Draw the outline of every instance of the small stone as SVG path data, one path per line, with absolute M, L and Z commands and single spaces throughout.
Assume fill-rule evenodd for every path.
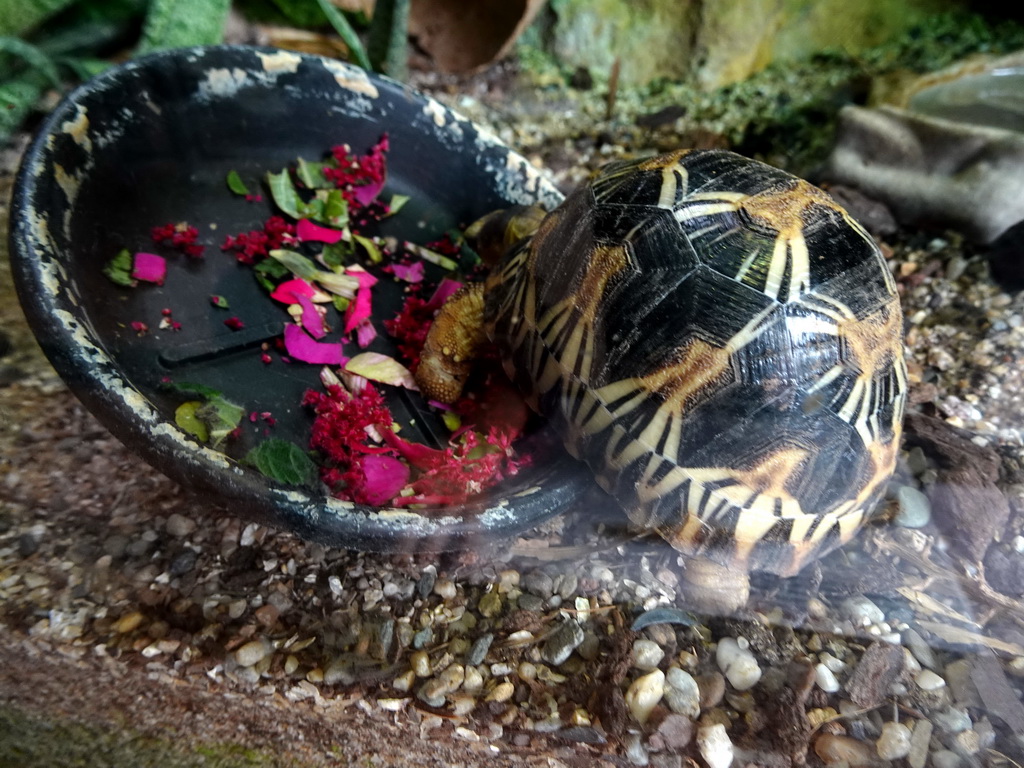
M 454 598 L 457 594 L 457 588 L 454 582 L 449 579 L 440 579 L 435 582 L 433 589 L 433 592 L 444 599 L 449 600 Z
M 433 639 L 434 633 L 432 627 L 427 627 L 414 634 L 412 642 L 413 649 L 420 650 L 430 644 Z
M 276 623 L 279 616 L 279 610 L 273 605 L 268 604 L 260 607 L 254 612 L 254 616 L 258 622 L 265 627 L 271 627 Z
M 291 675 L 295 673 L 299 666 L 299 659 L 293 654 L 289 654 L 285 661 L 283 669 L 286 675 Z
M 650 762 L 649 754 L 640 733 L 627 733 L 623 740 L 625 748 L 625 756 L 630 764 L 638 766 L 648 766 Z
M 696 720 L 700 713 L 700 691 L 696 679 L 686 671 L 678 667 L 670 667 L 666 675 L 666 687 L 664 697 L 669 708 L 675 713 Z
M 198 553 L 190 548 L 186 548 L 172 561 L 168 569 L 169 575 L 173 578 L 178 578 L 192 571 L 195 567 L 198 557 Z
M 931 518 L 931 505 L 927 495 L 912 486 L 902 485 L 896 493 L 897 512 L 893 519 L 896 524 L 905 528 L 921 528 L 928 524 Z
M 504 702 L 509 700 L 514 693 L 515 688 L 511 682 L 506 681 L 499 684 L 485 697 L 485 701 L 494 702 Z
M 581 626 L 573 619 L 566 619 L 546 640 L 541 651 L 542 658 L 551 665 L 556 666 L 566 661 L 573 651 L 583 642 L 584 632 Z
M 902 632 L 901 637 L 902 641 L 921 665 L 926 668 L 933 669 L 937 666 L 931 647 L 917 631 L 911 628 L 908 628 Z
M 168 534 L 177 538 L 181 538 L 191 535 L 197 528 L 197 522 L 193 518 L 176 513 L 172 513 L 167 519 L 165 525 L 165 529 Z
M 657 726 L 655 733 L 662 741 L 665 748 L 674 751 L 680 751 L 686 747 L 694 737 L 695 725 L 692 719 L 680 713 L 670 713 L 663 718 Z
M 841 607 L 846 616 L 859 628 L 882 623 L 885 619 L 885 614 L 879 607 L 866 597 L 862 595 L 848 598 L 844 600 Z
M 431 565 L 425 568 L 418 581 L 416 589 L 418 594 L 421 599 L 425 599 L 433 591 L 437 575 L 437 571 L 435 566 Z
M 578 578 L 575 573 L 569 572 L 564 575 L 559 583 L 557 593 L 563 600 L 567 600 L 574 595 L 578 587 Z
M 844 765 L 853 767 L 873 765 L 877 759 L 875 749 L 868 745 L 851 737 L 827 733 L 819 736 L 814 742 L 814 751 L 822 761 L 828 765 Z
M 477 702 L 476 698 L 468 694 L 462 693 L 451 697 L 450 702 L 452 706 L 453 714 L 461 717 L 469 714 L 476 706 Z
M 952 746 L 955 752 L 963 756 L 971 756 L 976 754 L 980 751 L 981 745 L 981 741 L 978 732 L 972 729 L 968 729 L 960 732 L 955 735 Z
M 466 658 L 467 665 L 474 666 L 482 664 L 489 650 L 494 638 L 493 633 L 488 633 L 479 637 L 473 644 Z
M 879 757 L 885 760 L 894 760 L 904 758 L 910 753 L 911 745 L 911 731 L 905 724 L 890 721 L 883 724 L 881 734 L 876 742 L 876 749 Z
M 40 549 L 41 537 L 35 531 L 28 531 L 18 536 L 18 553 L 21 558 L 26 558 L 30 557 Z
M 125 615 L 120 618 L 113 624 L 112 629 L 119 634 L 126 634 L 131 632 L 140 626 L 145 619 L 144 615 L 140 612 L 136 611 Z
M 741 647 L 737 640 L 733 638 L 726 637 L 719 641 L 716 652 L 716 661 L 718 666 L 733 687 L 739 691 L 749 690 L 759 681 L 762 673 L 757 661 L 748 648 Z
M 664 657 L 665 653 L 663 649 L 654 641 L 643 639 L 639 639 L 634 642 L 632 649 L 633 665 L 639 669 L 646 670 L 650 670 L 655 669 Z
M 486 618 L 491 618 L 500 614 L 502 609 L 502 601 L 501 597 L 497 591 L 490 591 L 481 596 L 478 605 L 478 613 Z
M 467 666 L 465 669 L 465 678 L 463 684 L 463 690 L 469 693 L 476 693 L 482 690 L 484 682 L 483 676 L 478 668 L 474 666 Z
M 960 756 L 951 750 L 942 749 L 931 754 L 933 768 L 959 768 L 962 763 Z
M 625 702 L 634 720 L 641 724 L 646 722 L 654 708 L 662 699 L 665 686 L 665 674 L 657 669 L 634 680 L 625 694 Z
M 416 676 L 421 678 L 430 677 L 432 670 L 429 655 L 426 651 L 419 650 L 410 655 L 410 667 Z
M 722 701 L 725 695 L 726 685 L 725 677 L 719 672 L 713 672 L 705 675 L 699 675 L 695 678 L 697 682 L 700 693 L 700 709 L 705 711 L 718 706 Z
M 532 594 L 524 593 L 518 597 L 517 606 L 519 609 L 534 612 L 540 612 L 544 610 L 545 606 L 544 599 Z
M 933 724 L 942 730 L 951 733 L 957 733 L 969 729 L 973 724 L 969 714 L 965 710 L 951 707 L 946 710 L 941 712 L 933 713 L 931 717 Z
M 945 687 L 946 681 L 940 676 L 930 669 L 924 669 L 915 676 L 915 681 L 919 688 L 926 691 L 933 691 Z
M 540 570 L 534 570 L 524 576 L 522 580 L 523 588 L 545 599 L 551 597 L 553 593 L 553 582 L 552 577 Z
M 247 642 L 239 647 L 234 654 L 235 661 L 242 667 L 251 667 L 264 659 L 271 653 L 272 647 L 270 643 L 261 638 Z
M 928 748 L 933 728 L 932 723 L 928 720 L 919 720 L 915 725 L 911 738 L 911 743 L 907 758 L 910 768 L 925 768 L 928 757 Z
M 819 663 L 815 668 L 815 682 L 817 686 L 827 693 L 836 693 L 840 688 L 840 684 L 835 675 L 830 668 L 823 663 Z
M 402 692 L 407 692 L 411 690 L 416 678 L 415 673 L 410 669 L 397 676 L 392 683 L 392 687 L 396 690 Z
M 724 724 L 718 723 L 711 725 L 700 726 L 697 731 L 697 745 L 701 755 L 710 768 L 729 768 L 734 758 L 734 749 Z

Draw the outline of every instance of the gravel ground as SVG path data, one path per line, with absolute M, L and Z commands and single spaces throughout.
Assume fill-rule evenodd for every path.
M 913 767 L 1024 763 L 1022 685 L 1024 678 L 1024 462 L 1020 429 L 1024 301 L 993 286 L 983 262 L 952 236 L 902 232 L 886 241 L 908 316 L 914 408 L 902 462 L 881 523 L 795 580 L 756 578 L 750 605 L 734 616 L 692 616 L 680 594 L 685 571 L 677 555 L 651 539 L 632 540 L 596 490 L 581 507 L 608 517 L 569 514 L 515 540 L 463 555 L 374 555 L 322 547 L 233 517 L 208 498 L 197 498 L 136 459 L 82 408 L 43 359 L 17 307 L 5 258 L 0 260 L 0 729 L 0 765 L 485 765 L 494 766 L 711 765 L 863 765 L 891 760 Z M 501 97 L 501 81 L 447 95 L 457 107 L 502 125 L 505 138 L 554 170 L 558 183 L 569 187 L 600 161 L 638 144 L 628 130 L 597 140 L 565 134 L 564 103 L 517 104 L 518 121 L 481 104 Z M 0 198 L 7 200 L 18 149 L 2 155 Z

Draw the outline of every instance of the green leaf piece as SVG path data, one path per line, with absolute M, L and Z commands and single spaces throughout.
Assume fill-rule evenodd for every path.
M 274 202 L 281 211 L 295 219 L 303 218 L 305 214 L 305 205 L 299 196 L 298 192 L 288 171 L 284 170 L 278 173 L 267 172 L 266 179 Z
M 217 448 L 239 425 L 244 415 L 244 409 L 220 396 L 216 396 L 207 400 L 196 412 L 195 416 L 208 427 L 211 444 Z
M 297 163 L 296 174 L 301 183 L 308 189 L 329 189 L 334 188 L 334 183 L 324 176 L 323 169 L 329 166 L 329 163 L 323 162 L 311 162 L 299 157 Z
M 139 54 L 170 48 L 221 43 L 231 0 L 151 0 L 143 27 L 142 40 L 138 49 Z
M 332 269 L 339 269 L 348 261 L 353 251 L 351 243 L 341 239 L 338 243 L 326 244 L 319 255 L 319 258 L 324 265 Z
M 303 449 L 291 442 L 275 438 L 271 438 L 254 447 L 245 457 L 245 463 L 250 464 L 265 476 L 283 483 L 293 485 L 311 484 L 316 476 L 316 465 Z
M 409 195 L 393 194 L 388 205 L 389 210 L 388 215 L 390 216 L 398 213 L 410 199 Z
M 175 424 L 185 432 L 192 435 L 202 442 L 207 442 L 209 439 L 209 430 L 206 425 L 196 414 L 203 405 L 202 401 L 189 401 L 180 405 L 175 411 Z
M 74 0 L 0 0 L 0 35 L 23 35 L 68 6 L 73 4 Z
M 317 0 L 324 15 L 348 48 L 356 64 L 366 70 L 371 70 L 371 63 L 359 38 L 343 14 L 327 0 Z
M 246 196 L 250 194 L 250 191 L 236 170 L 232 170 L 227 174 L 226 181 L 227 185 L 231 191 L 237 195 Z
M 134 287 L 135 283 L 131 276 L 133 265 L 133 258 L 131 252 L 127 249 L 123 249 L 107 263 L 103 269 L 103 274 L 114 283 L 120 286 L 127 287 Z
M 34 70 L 44 76 L 51 87 L 59 89 L 61 85 L 61 79 L 56 65 L 49 55 L 36 46 L 14 37 L 0 37 L 0 53 L 10 55 L 23 60 Z
M 350 298 L 354 297 L 359 285 L 358 280 L 342 273 L 319 269 L 313 261 L 299 253 L 284 249 L 270 250 L 269 255 L 282 264 L 295 275 L 307 281 L 317 283 L 324 290 Z
M 380 247 L 370 238 L 356 234 L 351 235 L 355 242 L 359 244 L 366 252 L 368 257 L 372 263 L 379 263 L 384 259 Z
M 274 281 L 288 276 L 290 272 L 288 268 L 280 262 L 273 259 L 265 259 L 257 264 L 253 269 L 254 275 L 261 286 L 270 293 L 275 289 L 276 285 Z

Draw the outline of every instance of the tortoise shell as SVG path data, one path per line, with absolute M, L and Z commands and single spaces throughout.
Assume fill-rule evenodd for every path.
M 677 549 L 731 566 L 791 575 L 811 559 L 848 540 L 873 512 L 896 463 L 906 389 L 901 310 L 892 276 L 872 237 L 824 192 L 790 174 L 729 152 L 690 150 L 605 167 L 542 221 L 535 235 L 512 250 L 487 281 L 486 330 L 505 352 L 505 368 L 534 407 L 553 421 L 570 452 L 583 460 L 641 528 L 658 530 Z

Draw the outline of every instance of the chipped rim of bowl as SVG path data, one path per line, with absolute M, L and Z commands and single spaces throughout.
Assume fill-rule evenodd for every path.
M 230 99 L 247 86 L 270 87 L 280 72 L 295 72 L 300 65 L 326 69 L 358 110 L 373 110 L 375 101 L 385 96 L 421 104 L 438 141 L 465 143 L 470 136 L 480 164 L 493 178 L 495 189 L 512 204 L 538 203 L 550 209 L 560 203 L 564 196 L 523 157 L 503 144 L 496 136 L 433 99 L 401 83 L 336 60 L 270 48 L 222 45 L 168 50 L 147 55 L 112 68 L 76 88 L 48 115 L 26 152 L 16 180 L 11 210 L 10 255 L 16 287 L 29 323 L 48 358 L 71 389 L 114 435 L 179 484 L 213 491 L 229 503 L 232 512 L 255 522 L 288 529 L 304 538 L 336 546 L 381 551 L 419 549 L 425 551 L 456 549 L 520 532 L 565 510 L 580 495 L 582 474 L 576 462 L 558 460 L 558 471 L 548 472 L 543 487 L 532 486 L 510 496 L 486 494 L 457 509 L 427 510 L 428 514 L 397 508 L 375 508 L 342 501 L 320 492 L 283 485 L 202 444 L 158 412 L 154 405 L 125 379 L 82 313 L 77 287 L 62 264 L 61 251 L 52 230 L 63 226 L 66 240 L 80 177 L 52 167 L 53 137 L 65 133 L 90 157 L 94 140 L 105 140 L 91 129 L 83 102 L 95 95 L 121 87 L 137 73 L 179 58 L 209 65 L 205 97 Z M 55 222 L 36 203 L 41 181 L 49 178 L 61 188 L 67 200 L 63 220 Z M 251 64 L 239 74 L 244 60 Z M 81 171 L 87 174 L 91 159 Z

